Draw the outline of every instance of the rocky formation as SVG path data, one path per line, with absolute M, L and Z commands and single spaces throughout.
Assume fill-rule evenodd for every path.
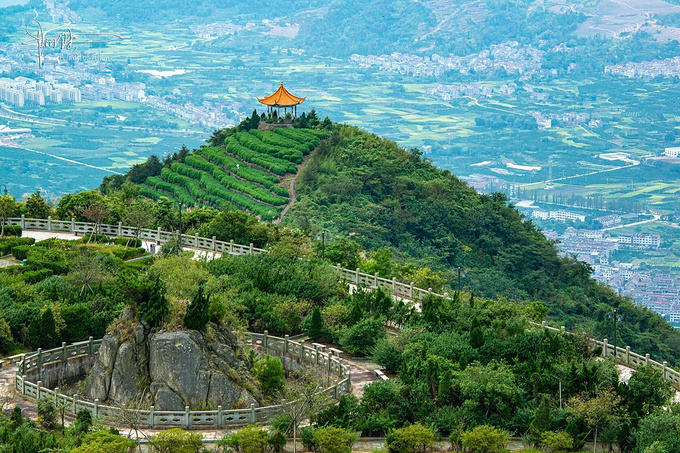
M 211 333 L 209 340 L 204 333 L 193 331 L 171 331 L 149 332 L 138 324 L 126 329 L 120 328 L 104 337 L 95 363 L 86 381 L 88 398 L 118 404 L 142 399 L 144 405 L 154 405 L 157 410 L 184 410 L 186 405 L 193 409 L 216 408 L 219 404 L 225 409 L 240 407 L 249 407 L 252 402 L 257 405 L 261 398 L 253 380 L 249 375 L 247 362 L 239 358 L 241 351 L 232 332 Z

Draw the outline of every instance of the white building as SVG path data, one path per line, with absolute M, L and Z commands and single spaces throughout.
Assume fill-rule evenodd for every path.
M 680 147 L 669 147 L 671 148 L 666 148 L 664 152 L 664 155 L 669 157 L 676 158 L 680 156 Z

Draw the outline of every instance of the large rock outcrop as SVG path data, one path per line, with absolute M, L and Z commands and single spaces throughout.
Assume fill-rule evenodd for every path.
M 225 409 L 240 407 L 249 407 L 251 403 L 258 404 L 261 397 L 248 371 L 247 362 L 239 358 L 241 350 L 234 335 L 230 332 L 211 332 L 209 341 L 205 334 L 195 331 L 171 331 L 149 332 L 137 324 L 108 334 L 104 337 L 95 363 L 86 381 L 87 398 L 118 404 L 141 401 L 145 405 L 154 405 L 157 410 L 184 410 L 186 405 L 193 409 L 216 408 L 219 404 Z

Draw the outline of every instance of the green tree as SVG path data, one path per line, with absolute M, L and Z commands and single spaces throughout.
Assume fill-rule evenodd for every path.
M 272 397 L 282 391 L 285 385 L 285 373 L 282 365 L 280 359 L 266 355 L 256 362 L 253 370 L 253 374 L 259 382 L 263 394 L 268 397 Z
M 204 294 L 204 285 L 199 285 L 198 291 L 192 302 L 189 305 L 186 310 L 183 321 L 185 326 L 189 329 L 204 331 L 210 317 L 209 305 L 209 297 Z
M 38 422 L 43 429 L 50 431 L 56 429 L 57 425 L 57 415 L 55 407 L 52 399 L 48 398 L 43 398 L 38 401 L 37 410 Z
M 535 416 L 529 427 L 529 432 L 535 444 L 539 444 L 542 441 L 543 433 L 550 430 L 551 426 L 550 400 L 545 394 L 542 398 Z
M 15 198 L 9 195 L 0 196 L 0 237 L 4 237 L 4 228 L 8 218 L 12 216 L 16 208 Z
M 79 411 L 76 415 L 76 419 L 73 427 L 76 433 L 88 433 L 93 423 L 91 414 L 89 410 L 84 409 Z
M 469 431 L 462 434 L 461 441 L 465 451 L 476 453 L 501 453 L 506 451 L 506 447 L 508 436 L 506 433 L 495 427 L 486 425 L 480 425 Z
M 593 447 L 593 452 L 596 452 L 599 432 L 603 429 L 618 421 L 621 417 L 620 410 L 621 399 L 611 389 L 605 389 L 600 391 L 598 396 L 590 398 L 587 396 L 578 395 L 572 398 L 567 405 L 567 410 L 572 416 L 581 420 L 590 428 L 594 438 Z
M 137 315 L 139 319 L 145 321 L 151 327 L 155 327 L 160 326 L 163 321 L 169 313 L 169 304 L 165 295 L 165 286 L 158 275 L 155 279 L 141 283 L 138 288 L 140 290 L 136 297 L 138 302 L 137 311 Z
M 355 269 L 360 266 L 361 258 L 361 246 L 355 241 L 344 238 L 339 238 L 331 242 L 325 247 L 325 251 L 324 253 L 327 260 L 334 264 L 340 264 L 342 267 L 350 269 Z
M 323 337 L 324 328 L 322 316 L 321 311 L 319 307 L 314 307 L 311 317 L 311 321 L 307 331 L 307 335 L 312 339 L 316 341 L 320 341 Z
M 50 215 L 52 210 L 46 201 L 41 195 L 40 190 L 37 190 L 29 196 L 25 203 L 27 214 L 29 218 L 46 219 Z
M 434 445 L 434 434 L 432 430 L 420 424 L 414 424 L 388 432 L 385 445 L 389 453 L 424 453 L 429 451 Z
M 668 402 L 673 394 L 674 390 L 670 382 L 663 377 L 661 371 L 649 365 L 639 367 L 631 376 L 624 390 L 624 400 L 627 404 L 631 415 L 637 419 L 641 418 L 651 413 L 656 409 L 665 406 Z
M 56 331 L 56 325 L 54 315 L 51 309 L 49 307 L 41 314 L 40 318 L 39 331 L 42 338 L 41 345 L 45 348 L 54 348 L 58 343 L 58 335 Z
M 672 410 L 667 410 L 659 409 L 652 414 L 640 420 L 639 425 L 635 433 L 636 447 L 636 452 L 642 452 L 647 453 L 648 449 L 655 453 L 658 451 L 676 452 L 680 451 L 680 413 L 679 415 L 674 407 Z
M 378 340 L 384 337 L 384 331 L 382 321 L 378 319 L 365 318 L 346 330 L 342 335 L 340 341 L 341 346 L 353 355 L 359 355 L 366 356 L 372 353 L 373 348 Z

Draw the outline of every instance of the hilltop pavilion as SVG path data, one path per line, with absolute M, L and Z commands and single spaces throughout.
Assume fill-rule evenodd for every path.
M 275 108 L 277 111 L 277 116 L 281 118 L 280 111 L 283 107 L 284 110 L 284 119 L 289 108 L 294 117 L 297 117 L 297 105 L 301 104 L 307 98 L 301 98 L 296 96 L 291 93 L 283 86 L 283 81 L 280 86 L 273 94 L 257 100 L 261 103 L 268 106 L 267 114 L 270 118 Z

